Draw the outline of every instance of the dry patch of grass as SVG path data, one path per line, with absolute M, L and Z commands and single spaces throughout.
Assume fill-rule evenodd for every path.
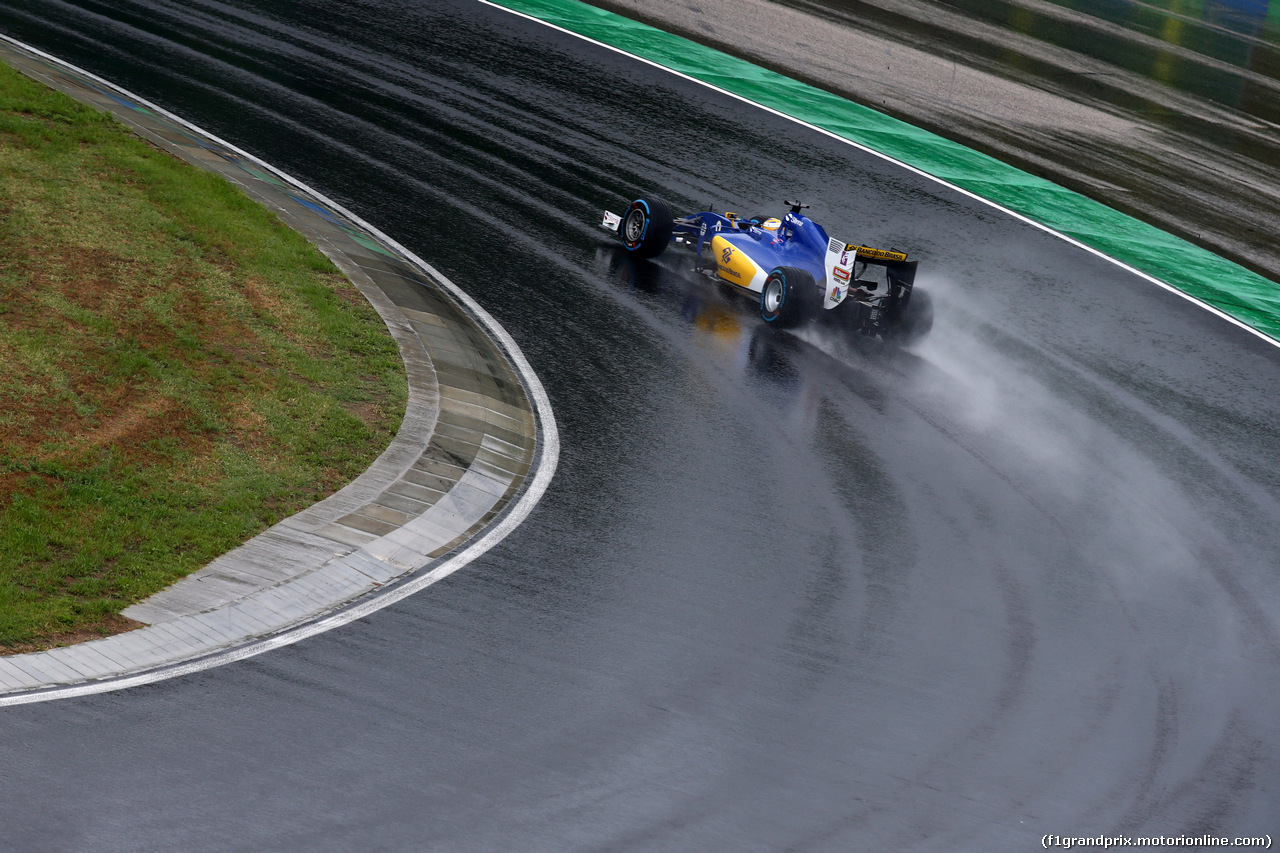
M 118 612 L 349 481 L 380 453 L 398 428 L 407 392 L 395 344 L 372 308 L 313 246 L 220 178 L 194 169 L 147 145 L 115 121 L 0 66 L 0 652 L 27 651 L 129 628 Z

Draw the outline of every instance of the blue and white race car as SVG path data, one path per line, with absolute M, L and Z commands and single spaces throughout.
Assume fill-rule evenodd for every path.
M 601 226 L 618 236 L 629 253 L 638 258 L 654 258 L 672 244 L 695 248 L 697 271 L 759 297 L 761 317 L 774 326 L 792 326 L 812 318 L 834 318 L 864 334 L 911 342 L 924 336 L 932 328 L 933 314 L 927 294 L 914 288 L 917 261 L 910 261 L 902 251 L 876 249 L 829 238 L 824 229 L 801 212 L 809 205 L 786 201 L 790 209 L 782 218 L 741 217 L 734 213 L 698 212 L 676 219 L 665 201 L 639 197 L 621 215 L 606 211 Z

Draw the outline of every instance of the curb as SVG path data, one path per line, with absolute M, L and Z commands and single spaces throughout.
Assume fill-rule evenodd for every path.
M 0 657 L 0 706 L 121 689 L 197 671 L 259 654 L 366 616 L 440 580 L 489 550 L 523 521 L 546 490 L 558 464 L 558 429 L 545 391 L 513 339 L 481 306 L 420 258 L 339 205 L 251 155 L 104 80 L 0 34 L 0 61 L 82 102 L 111 113 L 151 143 L 203 169 L 221 174 L 318 246 L 373 304 L 400 348 L 409 381 L 408 407 L 399 432 L 373 465 L 337 493 L 287 519 L 123 613 L 147 626 L 123 634 L 41 652 Z

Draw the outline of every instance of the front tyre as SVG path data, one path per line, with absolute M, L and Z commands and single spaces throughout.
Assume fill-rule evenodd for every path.
M 770 272 L 764 283 L 760 299 L 760 313 L 765 322 L 778 327 L 789 327 L 795 325 L 805 318 L 806 306 L 817 288 L 811 273 L 792 267 L 779 267 Z
M 670 242 L 673 230 L 674 220 L 669 206 L 660 199 L 640 199 L 633 201 L 622 218 L 619 228 L 619 234 L 625 247 L 633 256 L 643 258 L 653 258 L 662 253 Z

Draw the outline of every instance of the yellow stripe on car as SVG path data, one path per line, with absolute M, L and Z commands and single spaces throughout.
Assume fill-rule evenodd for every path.
M 725 281 L 748 289 L 759 290 L 766 275 L 746 254 L 734 246 L 722 236 L 717 235 L 712 240 L 711 246 L 719 277 Z

